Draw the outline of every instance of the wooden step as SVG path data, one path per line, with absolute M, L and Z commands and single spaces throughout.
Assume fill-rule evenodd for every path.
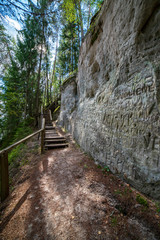
M 46 144 L 45 147 L 48 148 L 57 148 L 68 147 L 68 144 L 66 143 L 61 143 L 57 144 Z
M 50 132 L 45 132 L 46 135 L 57 135 L 59 134 L 55 132 L 51 132 L 49 133 Z
M 51 126 L 45 126 L 46 131 L 47 130 L 51 130 L 56 128 L 52 126 Z
M 46 137 L 47 138 L 52 138 L 50 139 L 58 137 L 60 135 L 56 134 L 46 134 L 45 138 Z
M 45 133 L 58 133 L 54 130 L 45 130 Z
M 45 140 L 45 142 L 51 143 L 62 142 L 66 142 L 66 139 L 47 139 L 49 140 Z
M 67 140 L 65 138 L 58 135 L 56 136 L 51 137 L 53 136 L 49 137 L 51 136 L 47 137 L 45 137 L 45 141 L 46 140 L 54 139 L 52 140 L 59 139 L 63 139 Z

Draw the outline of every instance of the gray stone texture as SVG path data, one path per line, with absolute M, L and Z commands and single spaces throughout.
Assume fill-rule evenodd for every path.
M 91 27 L 84 40 L 80 49 L 79 66 L 78 74 L 76 79 L 73 77 L 64 83 L 62 91 L 61 111 L 59 121 L 66 129 L 72 133 L 74 138 L 85 151 L 91 154 L 95 161 L 108 166 L 112 172 L 122 177 L 136 188 L 149 195 L 155 198 L 160 198 L 160 0 L 106 0 L 99 14 L 93 19 Z

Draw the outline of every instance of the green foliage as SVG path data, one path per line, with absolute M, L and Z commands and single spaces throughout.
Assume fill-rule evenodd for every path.
M 67 23 L 67 21 L 63 28 L 59 45 L 58 53 L 57 72 L 62 77 L 63 77 L 73 72 L 77 69 L 78 64 L 79 48 L 79 40 L 77 28 L 76 24 L 72 23 Z
M 111 216 L 111 225 L 114 227 L 117 225 L 118 221 L 116 216 Z
M 67 20 L 67 21 L 71 23 L 76 21 L 76 13 L 75 4 L 73 0 L 64 0 L 62 4 L 62 7 L 64 11 L 65 16 Z
M 108 166 L 104 166 L 102 169 L 103 172 L 110 172 L 110 170 Z
M 97 165 L 97 168 L 101 169 L 103 167 L 101 165 Z
M 0 76 L 3 76 L 3 73 L 6 67 L 10 62 L 11 58 L 11 51 L 12 49 L 11 44 L 12 42 L 11 37 L 7 34 L 6 30 L 1 21 L 0 19 L 0 44 L 1 42 L 0 47 L 0 68 L 1 66 L 0 72 Z
M 1 149 L 3 149 L 10 145 L 11 145 L 16 142 L 31 134 L 32 132 L 33 134 L 33 123 L 34 119 L 32 118 L 27 118 L 26 120 L 21 122 L 16 126 L 8 133 L 3 137 L 2 142 L 3 143 L 1 147 Z
M 17 161 L 17 158 L 21 158 L 23 155 L 24 150 L 26 146 L 24 145 L 26 144 L 21 144 L 16 147 L 9 153 L 8 158 L 9 165 L 16 167 L 18 167 L 20 164 L 21 163 Z
M 33 133 L 33 129 L 24 122 L 22 122 L 18 127 L 15 132 L 14 136 L 13 143 L 19 141 L 19 140 L 24 138 L 32 133 Z
M 84 164 L 84 168 L 88 169 L 86 168 L 88 168 L 87 164 Z
M 122 196 L 122 192 L 118 189 L 119 190 L 115 190 L 115 194 Z
M 160 202 L 156 202 L 156 209 L 157 213 L 160 213 Z
M 54 111 L 55 114 L 60 108 L 60 106 L 58 106 Z
M 146 207 L 148 207 L 148 203 L 146 199 L 145 199 L 141 196 L 138 194 L 137 193 L 136 200 L 137 202 L 142 205 Z

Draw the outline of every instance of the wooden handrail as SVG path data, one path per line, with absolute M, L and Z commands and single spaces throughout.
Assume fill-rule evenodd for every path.
M 10 146 L 0 151 L 0 174 L 1 192 L 1 201 L 4 201 L 7 197 L 9 194 L 9 179 L 8 162 L 8 152 L 12 150 L 15 147 L 31 138 L 39 133 L 41 133 L 41 155 L 44 151 L 44 147 L 45 131 L 45 118 L 43 118 L 42 124 L 42 128 L 34 133 L 13 144 Z
M 1 151 L 0 150 L 0 155 L 7 151 L 8 152 L 11 150 L 13 150 L 11 149 L 22 143 L 31 138 L 42 131 L 44 130 L 41 129 L 32 134 L 28 136 L 13 144 L 6 148 Z

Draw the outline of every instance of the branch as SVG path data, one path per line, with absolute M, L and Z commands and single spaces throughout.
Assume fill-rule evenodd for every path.
M 20 9 L 18 10 L 22 10 L 22 11 L 27 13 L 30 14 L 38 16 L 43 16 L 55 13 L 55 11 L 51 11 L 44 13 L 36 13 L 32 11 L 27 10 L 17 5 L 9 0 L 6 1 L 10 3 L 8 4 L 4 4 L 0 3 L 0 6 L 10 7 L 8 6 L 13 5 L 14 7 Z M 16 2 L 18 2 L 24 6 L 24 4 L 22 2 L 18 1 Z

